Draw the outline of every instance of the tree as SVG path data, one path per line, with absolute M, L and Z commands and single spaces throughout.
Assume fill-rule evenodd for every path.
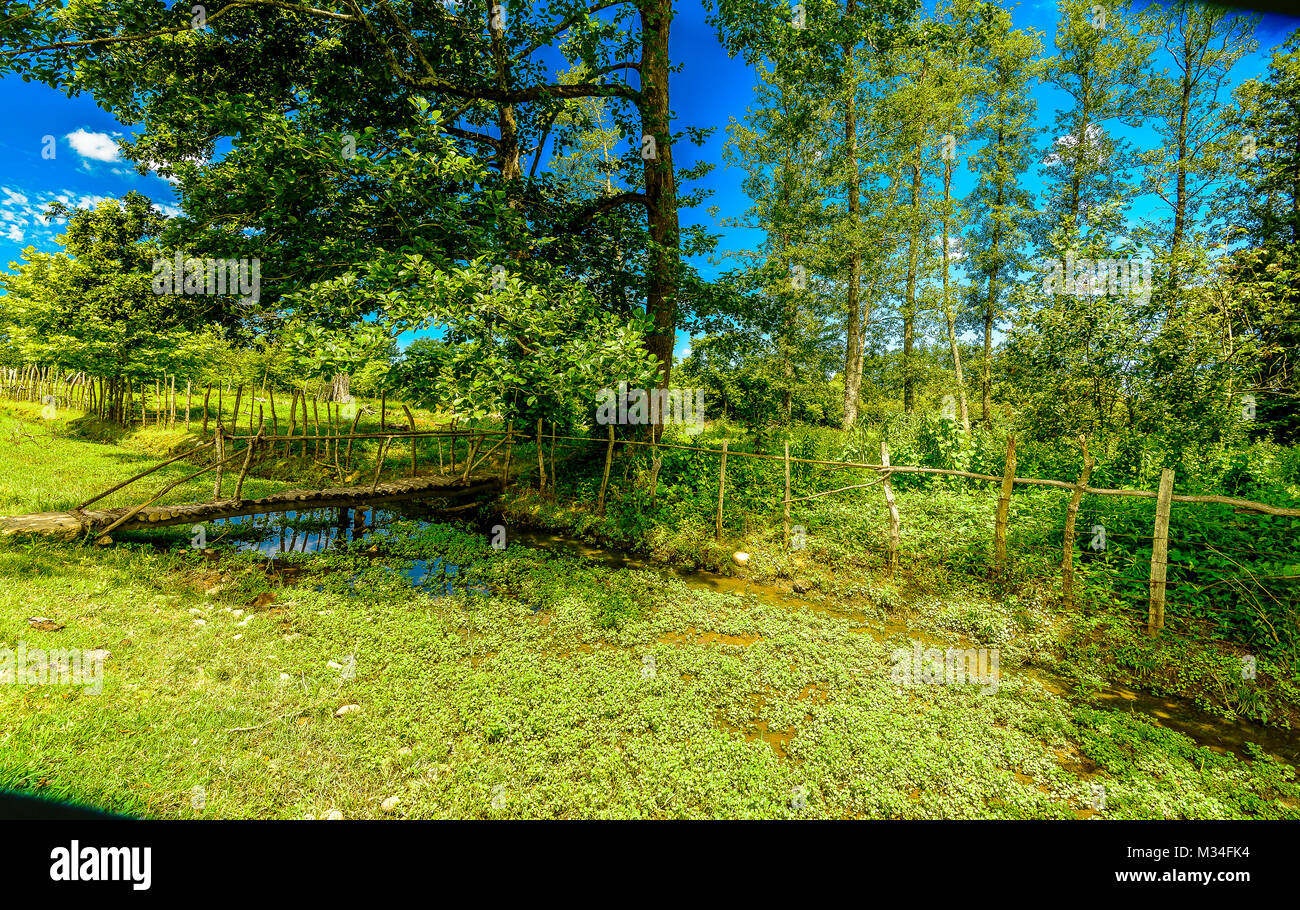
M 199 233 L 211 240 L 214 227 L 230 244 L 247 242 L 247 222 L 266 219 L 281 229 L 257 242 L 279 241 L 285 298 L 316 281 L 329 282 L 375 262 L 445 251 L 446 274 L 490 250 L 519 267 L 538 252 L 536 239 L 579 230 L 612 210 L 632 205 L 644 211 L 642 306 L 650 318 L 644 346 L 659 360 L 661 386 L 669 384 L 680 291 L 693 283 L 684 275 L 669 82 L 671 0 L 564 0 L 544 9 L 485 3 L 477 20 L 431 3 L 385 2 L 370 12 L 354 0 L 312 5 L 276 0 L 232 0 L 196 16 L 187 4 L 169 8 L 144 0 L 126 0 L 109 8 L 32 6 L 0 23 L 0 61 L 68 91 L 86 90 L 126 122 L 145 121 L 147 133 L 127 150 L 142 164 L 153 162 L 177 176 Z M 523 177 L 521 157 L 530 140 L 540 156 L 551 122 L 573 102 L 605 98 L 639 168 L 641 185 L 578 205 Z M 210 153 L 221 137 L 235 137 L 239 153 L 229 165 L 246 179 L 236 183 L 213 181 Z M 559 40 L 559 49 L 582 74 L 580 81 L 553 81 L 539 52 Z M 464 163 L 465 157 L 494 166 L 495 179 L 483 179 Z M 234 186 L 246 190 L 224 205 L 218 191 Z M 473 150 L 467 157 L 438 139 L 446 136 Z M 384 289 L 375 287 L 353 303 L 382 300 Z M 295 181 L 302 170 L 315 180 Z
M 159 251 L 156 241 L 163 220 L 146 197 L 133 191 L 120 200 L 106 199 L 93 208 L 71 211 L 59 204 L 51 209 L 51 217 L 68 217 L 68 228 L 58 239 L 67 252 L 42 253 L 29 246 L 23 253 L 23 264 L 12 263 L 13 272 L 0 274 L 0 284 L 5 288 L 0 331 L 11 356 L 26 363 L 48 363 L 108 379 L 108 416 L 121 421 L 126 418 L 126 381 L 138 383 L 168 374 L 196 375 L 204 353 L 214 342 L 214 329 L 235 306 L 233 298 L 155 293 L 153 265 Z
M 984 144 L 970 159 L 977 181 L 966 205 L 974 223 L 968 241 L 969 273 L 984 284 L 977 302 L 984 349 L 980 368 L 981 421 L 991 429 L 991 371 L 993 331 L 1004 310 L 1002 301 L 1013 279 L 1028 268 L 1027 245 L 1029 238 L 1028 224 L 1035 213 L 1032 194 L 1021 186 L 1023 176 L 1033 162 L 1036 131 L 1032 124 L 1036 105 L 1029 93 L 1029 82 L 1036 78 L 1035 60 L 1042 47 L 1035 33 L 1010 29 L 1010 14 L 998 9 L 993 15 L 987 46 L 980 51 L 979 62 L 982 74 L 976 93 L 980 110 L 971 138 Z

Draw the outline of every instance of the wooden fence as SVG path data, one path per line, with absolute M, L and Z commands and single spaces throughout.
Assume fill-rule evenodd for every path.
M 1062 489 L 1071 492 L 1061 547 L 1061 593 L 1067 604 L 1075 599 L 1075 572 L 1076 518 L 1083 496 L 1151 498 L 1156 501 L 1147 596 L 1147 632 L 1155 636 L 1164 625 L 1165 617 L 1170 515 L 1173 503 L 1221 504 L 1239 510 L 1274 516 L 1300 517 L 1300 508 L 1278 506 L 1221 495 L 1174 494 L 1175 471 L 1164 468 L 1156 490 L 1094 488 L 1088 484 L 1095 464 L 1087 449 L 1086 440 L 1081 439 L 1084 459 L 1081 475 L 1073 482 L 1016 475 L 1016 437 L 1008 435 L 1004 473 L 998 476 L 958 470 L 891 464 L 888 444 L 882 441 L 880 464 L 791 457 L 788 442 L 782 455 L 731 451 L 725 440 L 718 449 L 626 439 L 616 441 L 619 445 L 651 447 L 654 452 L 651 475 L 651 498 L 653 502 L 661 462 L 659 449 L 678 449 L 719 458 L 715 536 L 721 539 L 727 483 L 727 458 L 783 461 L 784 487 L 782 523 L 785 545 L 790 546 L 792 504 L 877 485 L 881 486 L 888 517 L 888 565 L 891 573 L 898 568 L 902 523 L 891 482 L 893 475 L 922 474 L 959 477 L 998 484 L 994 529 L 992 572 L 1003 576 L 1007 570 L 1007 536 L 1012 498 L 1016 484 Z M 793 464 L 869 470 L 880 475 L 874 480 L 796 497 L 791 496 L 790 469 Z M 605 461 L 597 508 L 602 514 L 616 440 L 611 425 L 605 445 Z M 547 489 L 542 450 L 546 437 L 539 421 L 537 434 L 538 446 L 539 490 Z M 603 441 L 591 437 L 557 436 L 553 427 L 549 438 L 554 476 L 554 448 L 556 440 L 590 443 Z
M 951 469 L 892 465 L 887 444 L 882 442 L 879 464 L 791 457 L 787 443 L 783 455 L 731 451 L 726 441 L 718 449 L 630 439 L 617 439 L 611 424 L 605 438 L 558 435 L 553 423 L 548 435 L 540 419 L 534 435 L 514 431 L 512 424 L 502 432 L 458 428 L 453 424 L 421 432 L 407 406 L 401 405 L 405 428 L 389 426 L 386 395 L 379 402 L 379 432 L 357 433 L 362 409 L 358 406 L 349 424 L 339 403 L 325 401 L 323 433 L 320 402 L 313 398 L 309 415 L 307 394 L 293 391 L 283 434 L 273 394 L 245 396 L 243 384 L 234 389 L 232 406 L 228 412 L 223 388 L 216 387 L 216 408 L 211 430 L 215 470 L 214 497 L 221 497 L 223 466 L 235 459 L 226 455 L 226 446 L 245 442 L 244 464 L 236 482 L 236 496 L 252 463 L 254 449 L 299 455 L 342 472 L 354 469 L 354 442 L 379 440 L 375 484 L 395 441 L 410 440 L 410 477 L 419 473 L 419 439 L 437 439 L 439 471 L 468 475 L 505 445 L 503 480 L 508 483 L 516 439 L 536 442 L 538 490 L 555 494 L 557 441 L 605 445 L 604 466 L 595 508 L 603 515 L 615 445 L 651 447 L 651 502 L 656 497 L 662 448 L 690 451 L 719 458 L 715 535 L 722 537 L 726 499 L 728 457 L 784 462 L 783 533 L 787 548 L 791 539 L 791 505 L 879 484 L 888 516 L 888 565 L 891 572 L 898 569 L 902 522 L 891 482 L 893 475 L 922 474 L 959 477 L 998 484 L 994 529 L 992 572 L 1001 576 L 1007 569 L 1007 535 L 1011 504 L 1016 484 L 1062 489 L 1071 493 L 1061 544 L 1061 593 L 1067 604 L 1075 597 L 1076 518 L 1083 496 L 1151 498 L 1156 501 L 1147 596 L 1147 630 L 1153 636 L 1163 627 L 1165 617 L 1170 513 L 1173 503 L 1218 504 L 1265 515 L 1300 517 L 1300 508 L 1276 506 L 1227 496 L 1175 494 L 1173 469 L 1163 470 L 1156 490 L 1094 488 L 1088 484 L 1095 464 L 1083 439 L 1083 469 L 1075 481 L 1016 476 L 1016 438 L 1008 436 L 1004 474 L 990 475 Z M 106 401 L 105 382 L 80 373 L 60 374 L 50 368 L 28 367 L 20 369 L 0 369 L 0 394 L 18 400 L 47 400 L 100 414 Z M 870 470 L 880 475 L 874 480 L 795 497 L 790 490 L 791 464 Z M 154 424 L 176 425 L 179 411 L 174 376 L 153 382 Z M 209 384 L 203 391 L 200 433 L 208 441 L 214 388 Z M 139 392 L 141 423 L 149 423 L 148 386 L 139 382 L 125 391 L 130 403 Z M 184 425 L 190 426 L 196 396 L 189 382 L 185 385 Z M 457 443 L 465 441 L 465 458 L 457 464 Z M 497 441 L 486 453 L 480 451 L 490 438 Z M 450 442 L 444 458 L 443 440 Z M 125 412 L 134 413 L 133 402 Z

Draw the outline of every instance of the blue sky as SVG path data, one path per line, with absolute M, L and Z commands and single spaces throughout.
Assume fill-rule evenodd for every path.
M 98 108 L 89 96 L 70 97 L 47 87 L 10 76 L 0 79 L 0 105 L 10 113 L 0 124 L 0 153 L 7 165 L 0 177 L 0 264 L 9 265 L 28 244 L 42 250 L 55 250 L 59 224 L 46 224 L 41 215 L 52 200 L 82 206 L 135 189 L 150 197 L 165 212 L 174 213 L 177 201 L 171 184 L 154 174 L 141 175 L 118 155 L 115 139 L 132 136 L 134 130 Z M 724 218 L 742 217 L 750 203 L 740 184 L 744 173 L 722 161 L 728 122 L 743 119 L 754 98 L 755 73 L 742 61 L 730 59 L 705 21 L 705 8 L 694 0 L 679 0 L 673 28 L 673 58 L 685 65 L 673 78 L 672 101 L 679 130 L 689 126 L 717 128 L 702 148 L 678 145 L 678 164 L 688 164 L 701 155 L 717 165 L 704 184 L 714 192 L 699 211 L 683 213 L 683 224 L 698 220 L 723 234 L 720 253 L 754 247 L 762 240 L 755 231 L 715 225 L 705 209 L 716 204 Z M 1269 14 L 1256 32 L 1261 51 L 1239 63 L 1233 82 L 1267 73 L 1267 56 L 1296 28 L 1296 20 Z M 1030 0 L 1013 8 L 1013 21 L 1018 28 L 1031 27 L 1043 33 L 1045 48 L 1050 51 L 1056 15 L 1055 2 Z M 1040 125 L 1046 126 L 1064 97 L 1044 86 L 1035 88 Z M 969 176 L 959 173 L 954 190 L 961 195 L 970 190 Z M 715 275 L 719 268 L 704 260 L 695 264 L 707 278 Z M 1142 145 L 1141 131 L 1131 131 L 1129 138 Z M 678 353 L 682 354 L 689 339 L 679 338 Z M 42 157 L 52 141 L 54 158 Z

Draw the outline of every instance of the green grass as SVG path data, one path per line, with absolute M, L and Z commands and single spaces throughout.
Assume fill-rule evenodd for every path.
M 0 786 L 147 816 L 294 818 L 337 810 L 349 818 L 383 816 L 382 801 L 396 796 L 398 817 L 674 817 L 1071 818 L 1089 815 L 1096 783 L 1107 787 L 1106 817 L 1299 817 L 1300 788 L 1271 762 L 1248 763 L 1212 752 L 1139 718 L 1078 709 L 1025 674 L 1006 672 L 994 696 L 975 686 L 898 687 L 890 680 L 889 651 L 907 640 L 877 640 L 852 616 L 766 605 L 746 598 L 695 590 L 652 573 L 601 568 L 527 549 L 491 551 L 480 538 L 434 527 L 371 555 L 371 543 L 309 563 L 332 571 L 274 589 L 275 601 L 260 610 L 249 606 L 271 586 L 259 560 L 232 558 L 214 569 L 191 556 L 122 548 L 104 552 L 43 543 L 0 550 L 0 640 L 40 647 L 107 648 L 105 686 L 100 696 L 69 686 L 0 686 Z M 491 595 L 437 597 L 414 591 L 401 570 L 411 557 L 436 555 L 474 566 L 471 578 Z M 615 625 L 602 621 L 600 604 L 609 597 L 642 606 Z M 67 625 L 56 633 L 30 630 L 25 619 L 36 611 Z M 334 716 L 345 703 L 361 706 L 358 713 Z M 346 665 L 355 656 L 354 677 L 328 664 Z
M 751 570 L 775 583 L 802 577 L 815 589 L 807 605 L 701 589 L 655 572 L 606 566 L 517 545 L 497 552 L 480 536 L 445 526 L 406 526 L 341 551 L 288 559 L 303 572 L 269 576 L 264 558 L 229 554 L 214 562 L 182 545 L 170 551 L 136 543 L 100 548 L 43 541 L 0 541 L 0 640 L 6 647 L 107 649 L 102 694 L 67 685 L 0 685 L 0 787 L 155 818 L 298 818 L 338 811 L 346 818 L 795 818 L 1300 818 L 1300 790 L 1292 770 L 1261 754 L 1251 761 L 1215 752 L 1142 716 L 1084 706 L 1041 682 L 1034 667 L 1058 636 L 1058 615 L 1042 599 L 933 576 L 881 578 L 870 546 L 822 551 L 814 534 L 808 551 L 789 556 L 756 538 Z M 995 694 L 973 685 L 898 686 L 891 678 L 890 653 L 914 640 L 965 647 L 971 641 L 1002 649 L 1002 678 Z M 30 511 L 38 473 L 64 475 L 72 493 L 124 475 L 132 450 L 55 436 L 46 460 L 0 475 L 0 497 Z M 408 578 L 415 560 L 457 565 L 456 594 L 440 597 Z M 28 624 L 31 617 L 53 618 L 63 629 L 43 632 Z

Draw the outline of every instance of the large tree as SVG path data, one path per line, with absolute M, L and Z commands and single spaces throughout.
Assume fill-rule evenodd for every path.
M 330 306 L 311 316 L 325 318 L 348 296 L 340 321 L 356 323 L 402 285 L 380 286 L 378 280 L 413 274 L 405 257 L 414 254 L 487 287 L 494 265 L 532 281 L 528 263 L 540 259 L 551 275 L 581 282 L 591 275 L 559 274 L 547 263 L 546 238 L 569 244 L 628 206 L 639 210 L 643 226 L 638 308 L 648 316 L 647 350 L 659 361 L 659 384 L 669 383 L 681 288 L 694 282 L 684 274 L 669 81 L 671 0 L 562 0 L 543 9 L 487 2 L 463 7 L 395 0 L 367 6 L 353 0 L 316 4 L 263 0 L 231 0 L 200 8 L 129 0 L 116 4 L 22 5 L 0 24 L 0 61 L 68 91 L 89 91 L 121 120 L 146 124 L 127 154 L 179 179 L 190 231 L 176 240 L 274 248 L 271 301 L 331 281 L 333 295 L 305 294 L 291 298 L 300 309 L 322 299 Z M 522 163 L 525 154 L 543 155 L 554 122 L 575 104 L 603 98 L 629 146 L 622 157 L 636 165 L 635 183 L 588 199 L 561 192 Z M 557 53 L 580 78 L 554 79 L 549 74 Z M 342 296 L 337 280 L 362 272 L 366 279 Z M 497 327 L 510 332 L 503 305 L 496 307 Z M 213 158 L 222 139 L 232 140 L 233 152 Z M 469 262 L 483 262 L 482 270 L 457 269 Z M 474 169 L 490 163 L 493 177 Z

